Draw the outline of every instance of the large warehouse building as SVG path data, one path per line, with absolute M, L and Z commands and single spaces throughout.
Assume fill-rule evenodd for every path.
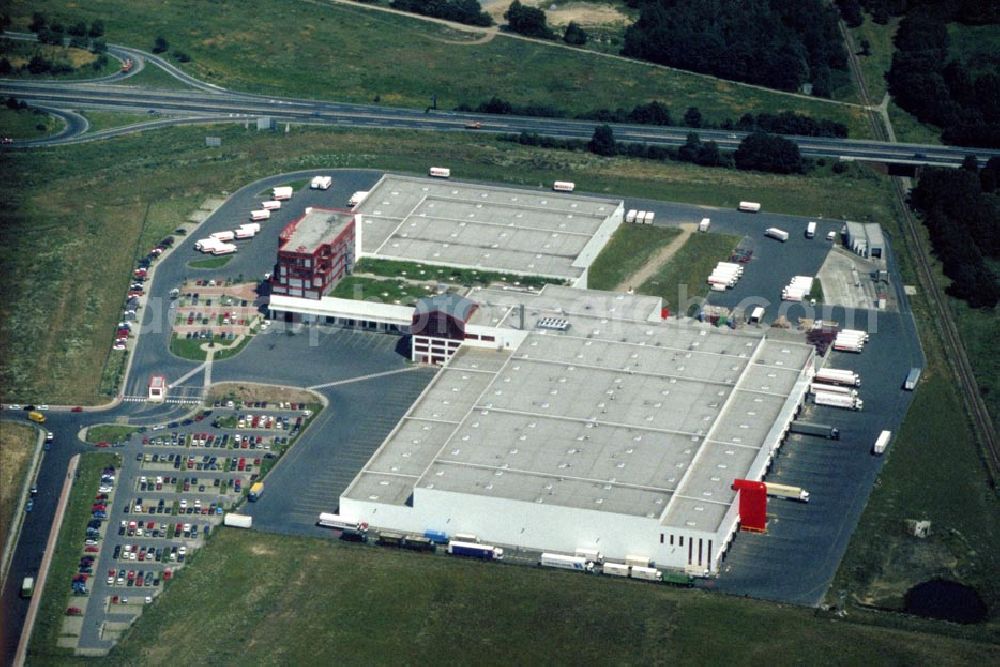
M 586 288 L 587 270 L 624 218 L 624 203 L 619 200 L 606 200 L 583 196 L 453 182 L 388 174 L 384 176 L 355 210 L 359 215 L 356 233 L 356 256 L 398 260 L 546 278 Z
M 814 349 L 809 345 L 753 332 L 718 328 L 686 320 L 662 321 L 659 298 L 611 294 L 549 285 L 539 293 L 481 290 L 469 296 L 476 302 L 465 328 L 466 339 L 341 496 L 340 515 L 378 528 L 422 534 L 426 531 L 474 534 L 486 542 L 508 547 L 545 551 L 599 550 L 611 559 L 645 555 L 658 566 L 715 573 L 739 522 L 734 479 L 761 480 L 803 398 L 813 369 Z

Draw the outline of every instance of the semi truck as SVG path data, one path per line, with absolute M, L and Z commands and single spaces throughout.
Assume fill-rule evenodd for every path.
M 553 190 L 563 192 L 571 192 L 575 189 L 575 185 L 573 182 L 555 181 L 553 184 Z
M 840 440 L 840 435 L 839 429 L 828 425 L 811 423 L 807 422 L 793 421 L 789 427 L 789 432 L 822 437 L 833 440 Z
M 244 223 L 240 225 L 239 229 L 248 230 L 255 232 L 261 232 L 261 224 L 258 222 L 251 222 L 249 223 Z
M 650 559 L 646 556 L 636 555 L 626 555 L 625 564 L 631 567 L 649 567 L 650 563 Z
M 883 430 L 877 438 L 873 446 L 873 454 L 878 455 L 882 455 L 888 447 L 891 437 L 891 431 Z
M 355 520 L 331 513 L 321 512 L 317 521 L 318 526 L 342 530 L 351 530 L 358 531 L 363 528 L 367 530 L 367 525 L 362 524 Z
M 857 411 L 861 411 L 863 407 L 863 400 L 853 396 L 824 392 L 819 392 L 813 394 L 815 404 L 849 409 Z
M 813 380 L 826 384 L 836 384 L 859 387 L 861 383 L 859 375 L 853 371 L 841 369 L 826 368 L 816 372 Z
M 222 241 L 224 242 L 233 240 L 235 237 L 235 233 L 232 231 L 221 231 L 210 234 L 210 238 L 216 239 L 218 241 Z
M 758 213 L 761 209 L 761 204 L 756 202 L 740 201 L 738 206 L 738 210 L 743 212 Z
M 442 178 L 450 178 L 450 169 L 446 168 L 436 167 L 431 167 L 429 170 L 429 175 L 433 177 Z
M 229 512 L 224 515 L 223 524 L 229 526 L 244 528 L 248 529 L 252 527 L 252 516 Z
M 264 221 L 270 219 L 271 211 L 267 209 L 259 209 L 257 210 L 252 210 L 250 214 L 250 220 L 255 222 Z
M 656 568 L 637 566 L 632 566 L 629 574 L 630 578 L 648 581 L 662 581 L 662 572 Z
M 766 493 L 771 496 L 785 498 L 805 503 L 809 503 L 809 493 L 802 488 L 769 482 L 765 482 Z
M 806 238 L 814 238 L 816 233 L 817 223 L 813 221 L 809 221 L 806 230 L 805 234 Z
M 581 556 L 573 556 L 561 554 L 544 552 L 540 556 L 539 565 L 545 567 L 550 567 L 577 571 L 592 572 L 594 568 L 594 563 Z
M 840 394 L 857 397 L 859 392 L 855 389 L 847 386 L 822 384 L 813 382 L 810 386 L 810 390 L 812 393 L 823 392 Z
M 282 205 L 280 201 L 271 200 L 262 202 L 261 208 L 267 210 L 276 210 L 280 209 Z
M 35 585 L 35 581 L 34 577 L 25 577 L 22 582 L 20 596 L 25 599 L 29 599 L 33 596 Z
M 252 502 L 256 502 L 263 494 L 264 490 L 264 483 L 259 481 L 252 484 L 248 493 L 248 501 Z
M 210 251 L 212 255 L 218 256 L 236 253 L 238 249 L 235 245 L 225 243 L 221 243 L 212 247 Z
M 910 369 L 904 383 L 904 389 L 910 391 L 914 390 L 919 380 L 921 373 L 921 369 L 917 367 Z
M 711 224 L 710 218 L 703 218 L 700 222 L 698 228 L 700 232 L 708 232 Z
M 352 207 L 356 206 L 364 202 L 367 197 L 369 193 L 368 191 L 355 191 L 352 195 L 347 204 Z
M 485 560 L 499 560 L 503 558 L 503 549 L 498 547 L 471 542 L 464 542 L 452 540 L 448 542 L 447 553 L 453 555 L 478 558 Z
M 310 184 L 310 189 L 317 189 L 326 190 L 330 188 L 332 184 L 332 177 L 330 176 L 317 175 L 312 178 Z
M 237 239 L 249 239 L 254 237 L 257 231 L 251 229 L 240 228 L 234 231 L 235 237 Z
M 577 549 L 574 555 L 582 557 L 593 563 L 599 564 L 603 562 L 603 554 L 597 550 L 587 549 Z
M 291 199 L 293 195 L 293 188 L 290 186 L 278 186 L 273 188 L 272 193 L 272 200 L 281 201 L 286 201 Z
M 769 228 L 765 231 L 765 235 L 769 237 L 774 238 L 782 242 L 787 241 L 789 237 L 789 233 L 785 231 L 778 228 Z
M 602 573 L 612 576 L 628 577 L 630 569 L 628 565 L 609 562 L 604 562 L 601 569 Z

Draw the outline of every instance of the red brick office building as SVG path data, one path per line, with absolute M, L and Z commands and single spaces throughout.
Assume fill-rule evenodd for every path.
M 271 293 L 296 297 L 319 299 L 327 293 L 339 279 L 349 272 L 354 262 L 355 219 L 353 213 L 347 210 L 311 208 L 306 209 L 305 214 L 287 225 L 280 235 L 277 261 L 271 279 Z

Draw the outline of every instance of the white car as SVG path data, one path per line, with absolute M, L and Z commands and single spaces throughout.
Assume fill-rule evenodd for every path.
M 178 556 L 182 556 L 186 555 L 186 546 L 182 546 L 178 548 Z
M 99 487 L 99 493 L 110 493 L 113 491 L 113 487 L 106 485 L 102 485 L 104 486 Z
M 151 597 L 153 596 L 146 596 L 145 599 L 145 603 L 147 604 L 152 603 L 153 598 Z
M 187 500 L 182 498 L 179 502 L 179 508 L 182 509 L 186 509 L 188 505 Z
M 112 575 L 107 577 L 107 584 L 112 586 L 115 582 L 115 577 Z
M 46 411 L 50 410 L 50 406 L 47 404 L 36 405 L 36 410 L 39 411 Z
M 10 404 L 9 406 L 8 404 L 8 409 L 13 410 L 22 410 L 22 406 L 18 404 Z
M 157 431 L 162 430 L 166 428 L 166 426 L 162 424 L 160 424 L 153 426 L 150 431 Z

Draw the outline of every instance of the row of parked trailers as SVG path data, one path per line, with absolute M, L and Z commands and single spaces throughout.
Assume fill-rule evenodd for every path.
M 718 262 L 711 275 L 709 276 L 707 281 L 712 291 L 724 291 L 735 286 L 739 279 L 743 276 L 744 268 L 741 264 L 732 262 Z
M 664 573 L 652 566 L 648 558 L 643 556 L 626 556 L 625 563 L 605 562 L 602 554 L 596 550 L 580 549 L 573 555 L 545 552 L 540 555 L 538 566 L 585 572 L 598 572 L 609 575 L 649 581 L 665 581 L 669 583 L 691 585 L 692 578 L 685 574 Z M 381 546 L 427 552 L 434 551 L 438 544 L 444 545 L 447 554 L 486 560 L 502 560 L 505 552 L 501 547 L 480 543 L 475 535 L 456 534 L 450 537 L 440 531 L 428 531 L 423 535 L 414 535 L 381 530 L 373 541 Z M 367 539 L 368 525 L 331 513 L 320 513 L 317 525 L 342 531 L 344 539 L 363 541 Z
M 655 218 L 655 213 L 652 211 L 631 209 L 626 212 L 625 218 L 625 222 L 631 224 L 652 224 Z

